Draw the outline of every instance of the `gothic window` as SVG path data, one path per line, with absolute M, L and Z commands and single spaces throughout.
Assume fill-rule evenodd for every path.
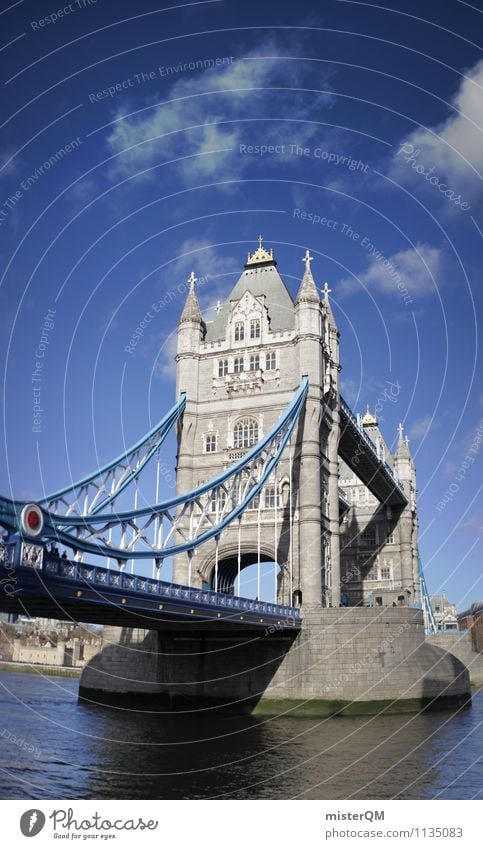
M 391 578 L 391 571 L 390 567 L 385 566 L 381 568 L 381 579 L 384 580 L 390 580 Z
M 258 423 L 253 419 L 243 419 L 236 424 L 234 430 L 234 448 L 247 448 L 257 443 L 259 439 L 258 430 Z
M 376 532 L 374 527 L 371 528 L 366 528 L 361 532 L 360 537 L 360 541 L 362 545 L 367 546 L 376 546 Z
M 228 360 L 226 359 L 224 360 L 219 360 L 218 367 L 218 373 L 219 377 L 222 377 L 228 374 L 229 367 Z
M 235 357 L 234 360 L 234 372 L 236 373 L 240 373 L 244 371 L 244 361 L 243 357 Z
M 260 369 L 260 355 L 258 354 L 253 354 L 251 355 L 250 356 L 250 369 L 251 371 Z
M 372 565 L 366 574 L 365 579 L 371 581 L 377 581 L 378 579 L 377 571 L 377 567 L 374 565 Z
M 388 532 L 386 538 L 386 544 L 394 544 L 395 540 L 394 539 L 394 533 L 392 532 Z
M 259 319 L 255 319 L 250 321 L 250 338 L 252 339 L 256 339 L 260 338 L 260 321 Z
M 234 338 L 236 342 L 239 341 L 243 341 L 244 339 L 244 330 L 245 330 L 243 322 L 235 322 L 234 331 Z
M 212 434 L 208 434 L 205 439 L 205 449 L 206 453 L 212 453 L 216 452 L 216 435 Z
M 266 370 L 275 370 L 276 368 L 276 354 L 275 352 L 271 352 L 266 354 L 265 366 Z
M 264 488 L 264 505 L 265 509 L 279 507 L 280 505 L 280 499 L 279 494 L 274 486 L 269 486 Z
M 256 495 L 248 505 L 248 509 L 258 510 L 260 502 L 260 495 Z

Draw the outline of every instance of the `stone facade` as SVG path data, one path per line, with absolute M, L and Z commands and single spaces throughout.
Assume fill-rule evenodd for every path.
M 179 323 L 177 351 L 177 394 L 186 393 L 187 405 L 179 435 L 176 492 L 183 493 L 212 478 L 235 462 L 272 427 L 292 398 L 304 374 L 309 376 L 309 392 L 303 415 L 291 446 L 292 476 L 288 450 L 258 503 L 244 514 L 240 527 L 242 567 L 258 561 L 258 522 L 260 518 L 261 557 L 279 564 L 278 600 L 287 604 L 303 600 L 304 607 L 339 606 L 342 594 L 347 604 L 413 604 L 419 597 L 415 468 L 402 433 L 393 458 L 374 417 L 368 414 L 363 420 L 364 429 L 380 454 L 395 471 L 408 496 L 409 506 L 400 512 L 381 506 L 356 476 L 338 459 L 339 423 L 339 335 L 330 304 L 327 284 L 321 299 L 311 271 L 311 256 L 305 254 L 305 270 L 295 302 L 279 274 L 272 251 L 265 250 L 260 242 L 258 250 L 248 256 L 244 271 L 213 323 L 205 324 L 195 292 L 196 278 L 192 274 L 188 297 Z M 182 554 L 175 559 L 175 580 L 181 584 L 214 585 L 215 544 L 207 543 L 191 558 Z M 233 560 L 238 550 L 238 528 L 235 524 L 223 533 L 219 548 L 218 588 L 233 591 Z M 339 507 L 340 482 L 352 507 L 341 514 Z

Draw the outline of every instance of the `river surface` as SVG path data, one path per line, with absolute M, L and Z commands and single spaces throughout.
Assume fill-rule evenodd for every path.
M 215 798 L 286 799 L 396 799 L 483 799 L 483 690 L 474 695 L 472 709 L 398 716 L 330 719 L 198 716 L 174 718 L 161 714 L 97 707 L 77 703 L 78 679 L 0 672 L 0 799 L 196 799 Z

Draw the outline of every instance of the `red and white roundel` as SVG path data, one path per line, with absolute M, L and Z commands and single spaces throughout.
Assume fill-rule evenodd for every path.
M 34 537 L 39 536 L 43 530 L 44 520 L 41 509 L 35 503 L 29 503 L 24 506 L 21 513 L 21 522 L 22 532 L 29 536 Z

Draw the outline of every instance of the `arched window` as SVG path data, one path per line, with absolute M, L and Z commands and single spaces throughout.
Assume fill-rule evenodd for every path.
M 259 439 L 258 430 L 258 424 L 255 419 L 244 419 L 236 423 L 234 430 L 234 448 L 247 448 L 257 443 Z
M 255 319 L 250 321 L 250 338 L 252 339 L 256 339 L 260 338 L 260 321 L 259 319 Z
M 235 357 L 234 360 L 234 372 L 236 373 L 240 373 L 244 371 L 244 361 L 243 357 Z
M 206 435 L 205 444 L 205 449 L 206 453 L 212 453 L 216 452 L 216 435 L 212 434 Z
M 276 368 L 276 354 L 275 352 L 271 352 L 266 354 L 265 366 L 266 370 L 275 370 Z
M 264 506 L 266 509 L 278 507 L 280 506 L 280 494 L 275 486 L 267 486 L 264 490 Z
M 235 322 L 234 331 L 234 337 L 235 341 L 243 341 L 244 339 L 244 323 L 242 322 Z
M 219 360 L 218 367 L 218 373 L 219 377 L 222 377 L 228 374 L 228 370 L 229 366 L 228 361 L 227 359 L 223 360 Z
M 260 369 L 260 355 L 258 354 L 253 354 L 251 355 L 250 356 L 250 369 L 251 371 Z

